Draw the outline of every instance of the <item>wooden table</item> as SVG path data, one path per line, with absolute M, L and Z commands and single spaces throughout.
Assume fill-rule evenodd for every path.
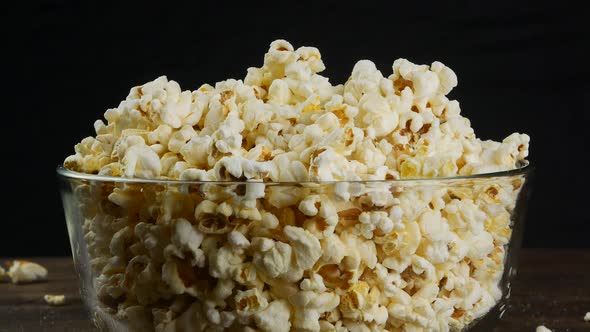
M 521 252 L 519 273 L 513 285 L 511 305 L 494 332 L 520 332 L 535 331 L 536 326 L 543 324 L 554 331 L 574 332 L 590 331 L 590 322 L 583 322 L 584 314 L 590 310 L 590 249 L 526 249 Z M 37 258 L 32 260 L 46 266 L 49 271 L 49 282 L 27 285 L 13 285 L 9 283 L 0 283 L 0 332 L 26 331 L 52 331 L 77 332 L 96 331 L 85 312 L 78 292 L 76 275 L 70 258 Z M 65 294 L 67 298 L 67 305 L 60 307 L 51 307 L 44 303 L 42 296 L 48 294 Z

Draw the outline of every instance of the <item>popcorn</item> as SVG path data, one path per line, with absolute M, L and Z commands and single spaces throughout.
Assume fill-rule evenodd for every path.
M 541 325 L 536 328 L 536 332 L 551 332 L 551 330 L 542 325 Z
M 310 179 L 317 181 L 332 181 L 353 180 L 358 177 L 352 175 L 352 167 L 344 156 L 336 153 L 334 149 L 329 148 L 327 149 L 321 149 L 314 152 L 318 156 L 312 157 L 310 169 Z
M 233 230 L 235 231 L 231 231 L 228 235 L 228 242 L 232 248 L 239 250 L 247 249 L 250 245 L 250 242 L 241 232 Z
M 300 268 L 304 270 L 310 269 L 321 256 L 322 252 L 320 243 L 316 237 L 315 237 L 308 231 L 298 227 L 286 226 L 284 229 L 284 233 L 290 242 L 294 250 L 297 263 Z
M 272 229 L 276 228 L 279 224 L 279 221 L 277 217 L 269 212 L 263 211 L 261 215 L 261 225 L 264 227 Z
M 195 301 L 180 315 L 174 319 L 169 321 L 160 323 L 156 327 L 156 331 L 162 332 L 175 331 L 189 331 L 193 330 L 198 331 L 204 331 L 209 326 L 208 321 L 203 311 L 203 305 L 199 301 Z
M 212 152 L 213 146 L 213 140 L 210 136 L 206 135 L 201 137 L 193 137 L 181 148 L 179 152 L 187 162 L 191 165 L 201 169 L 206 168 L 209 162 L 208 159 Z
M 314 47 L 299 47 L 295 52 L 300 56 L 298 61 L 302 61 L 307 63 L 308 67 L 310 68 L 313 73 L 317 73 L 321 72 L 326 69 L 321 59 L 321 55 L 318 49 Z
M 299 206 L 299 210 L 303 213 L 308 216 L 314 216 L 318 214 L 319 210 L 318 208 L 320 204 L 321 199 L 319 195 L 310 195 L 305 198 L 300 202 Z
M 253 259 L 254 264 L 257 268 L 260 271 L 271 278 L 281 277 L 289 271 L 291 264 L 292 247 L 286 243 L 280 242 L 276 242 L 270 239 L 262 238 L 258 238 L 258 241 L 252 243 L 252 246 L 258 247 L 258 251 L 254 254 Z
M 359 100 L 364 93 L 374 92 L 378 91 L 381 78 L 383 78 L 382 74 L 376 68 L 375 64 L 368 60 L 362 60 L 357 62 L 353 68 L 349 81 L 344 85 L 344 96 L 345 102 L 354 106 L 357 106 Z
M 162 265 L 162 279 L 174 294 L 180 294 L 187 293 L 197 297 L 199 290 L 190 280 L 194 278 L 189 271 L 191 270 L 191 265 L 177 258 L 171 257 Z
M 229 246 L 223 246 L 216 250 L 211 250 L 207 252 L 207 256 L 209 264 L 209 274 L 215 278 L 228 279 L 232 278 L 240 269 L 240 267 L 243 262 L 243 258 L 237 253 L 233 252 Z
M 286 332 L 290 331 L 291 325 L 290 319 L 291 311 L 287 301 L 283 300 L 275 300 L 268 305 L 265 309 L 254 314 L 253 318 L 258 328 L 266 332 Z
M 311 291 L 301 291 L 289 298 L 289 302 L 294 306 L 294 312 L 293 327 L 299 329 L 315 331 L 319 331 L 319 319 L 323 313 L 329 312 L 337 307 L 339 303 L 339 297 L 332 293 L 327 292 L 323 293 L 318 293 Z
M 40 265 L 36 263 L 22 260 L 15 260 L 8 263 L 9 269 L 7 273 L 8 276 L 14 284 L 20 284 L 38 282 L 47 280 L 48 273 L 47 269 Z
M 199 248 L 204 238 L 205 234 L 198 230 L 185 219 L 180 218 L 180 219 L 175 220 L 174 227 L 174 232 L 171 238 L 171 242 L 179 252 L 185 251 L 189 252 L 192 258 L 191 265 L 195 266 L 204 267 L 205 262 L 205 258 L 203 250 Z M 181 253 L 180 258 L 184 258 L 182 254 Z
M 268 306 L 268 301 L 258 289 L 255 288 L 244 291 L 238 291 L 235 297 L 236 309 L 237 314 L 243 316 L 251 315 L 264 309 Z
M 382 234 L 386 234 L 392 231 L 394 226 L 392 221 L 388 217 L 388 213 L 383 211 L 375 211 L 373 212 L 364 212 L 359 215 L 359 221 L 360 223 L 356 225 L 356 227 L 360 234 L 367 239 L 373 239 L 373 232 L 376 231 Z
M 363 321 L 369 323 L 374 321 L 379 325 L 384 325 L 388 317 L 387 309 L 383 306 L 379 306 L 378 302 L 380 296 L 380 292 L 378 288 L 373 288 L 371 289 L 367 282 L 361 281 L 350 287 L 345 295 L 341 297 L 339 308 L 343 316 L 343 317 L 357 321 Z
M 57 295 L 45 294 L 43 298 L 46 303 L 52 306 L 60 306 L 65 304 L 65 295 Z
M 272 82 L 269 88 L 268 94 L 267 98 L 269 102 L 274 103 L 278 105 L 282 105 L 289 104 L 291 97 L 291 92 L 287 83 L 284 80 L 278 79 Z
M 303 290 L 313 291 L 320 292 L 324 292 L 327 290 L 326 287 L 323 282 L 323 278 L 318 274 L 314 274 L 309 278 L 305 279 L 301 282 L 300 287 Z
M 159 265 L 152 262 L 150 258 L 144 255 L 137 255 L 130 260 L 125 270 L 123 279 L 120 286 L 125 290 L 129 297 L 134 297 L 136 302 L 142 305 L 150 304 L 153 303 L 163 296 L 165 285 L 160 275 Z
M 154 178 L 160 176 L 162 166 L 161 165 L 159 156 L 151 149 L 145 145 L 138 144 L 133 146 L 126 150 L 123 158 L 121 162 L 123 174 L 127 177 L 150 178 Z
M 244 81 L 231 79 L 185 91 L 164 76 L 132 89 L 126 99 L 94 123 L 95 136 L 84 138 L 63 164 L 69 170 L 106 176 L 160 180 L 167 182 L 92 181 L 77 184 L 71 189 L 78 206 L 99 307 L 138 330 L 173 331 L 222 331 L 228 329 L 250 331 L 439 331 L 460 330 L 485 314 L 503 297 L 501 286 L 515 203 L 525 180 L 524 175 L 432 181 L 423 178 L 468 176 L 520 168 L 528 154 L 530 137 L 515 132 L 499 142 L 478 139 L 468 119 L 462 116 L 459 103 L 446 97 L 458 83 L 455 73 L 440 62 L 420 66 L 405 59 L 395 60 L 390 75 L 385 77 L 370 60 L 358 61 L 345 84 L 334 85 L 320 73 L 326 68 L 317 47 L 295 47 L 281 39 L 271 44 L 261 67 L 248 68 Z M 7 274 L 21 282 L 46 278 L 47 271 L 38 266 L 15 263 Z
M 584 317 L 584 321 L 589 322 L 590 322 L 590 312 L 587 312 Z
M 386 159 L 386 155 L 373 143 L 373 139 L 367 137 L 358 143 L 358 149 L 354 152 L 353 157 L 359 161 L 367 167 L 369 171 L 373 170 L 377 170 L 377 168 L 385 163 Z
M 367 93 L 359 100 L 359 114 L 357 117 L 359 124 L 363 126 L 360 128 L 366 128 L 368 138 L 373 138 L 382 137 L 392 132 L 397 126 L 399 122 L 399 118 L 398 113 L 393 112 L 385 98 L 377 94 Z
M 178 154 L 180 151 L 189 140 L 194 137 L 198 135 L 192 126 L 186 125 L 181 128 L 177 131 L 172 134 L 168 142 L 168 147 L 169 151 Z

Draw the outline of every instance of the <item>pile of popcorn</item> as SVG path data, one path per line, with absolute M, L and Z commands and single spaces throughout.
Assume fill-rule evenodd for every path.
M 529 136 L 515 133 L 500 142 L 478 140 L 468 120 L 460 115 L 459 103 L 445 97 L 458 82 L 454 72 L 439 62 L 420 66 L 400 58 L 393 63 L 393 74 L 386 78 L 370 60 L 358 61 L 345 85 L 333 85 L 319 73 L 325 69 L 318 49 L 310 47 L 295 48 L 284 39 L 272 42 L 261 68 L 249 68 L 244 81 L 230 79 L 189 92 L 164 76 L 133 89 L 119 107 L 105 111 L 105 122 L 95 121 L 96 136 L 83 139 L 63 164 L 70 170 L 113 177 L 190 181 L 194 182 L 77 181 L 72 189 L 80 208 L 87 251 L 94 276 L 93 283 L 101 309 L 126 322 L 133 331 L 439 331 L 460 330 L 489 311 L 501 299 L 506 247 L 511 235 L 511 216 L 524 182 L 524 175 L 484 178 L 411 181 L 406 179 L 462 176 L 517 169 L 528 155 Z

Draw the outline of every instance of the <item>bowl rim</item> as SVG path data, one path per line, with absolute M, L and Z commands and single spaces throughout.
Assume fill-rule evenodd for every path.
M 360 184 L 377 183 L 402 184 L 414 183 L 416 184 L 449 183 L 460 181 L 502 178 L 521 175 L 528 176 L 533 169 L 530 162 L 526 160 L 521 160 L 516 168 L 503 171 L 458 176 L 427 178 L 411 178 L 384 180 L 345 180 L 323 181 L 288 181 L 280 182 L 255 180 L 241 181 L 208 181 L 192 180 L 158 179 L 131 178 L 107 176 L 94 174 L 82 173 L 65 168 L 63 165 L 59 165 L 56 170 L 58 177 L 67 180 L 80 180 L 102 182 L 111 182 L 137 184 L 168 184 L 172 185 L 195 184 L 217 184 L 221 185 L 244 184 L 260 183 L 266 185 L 312 185 L 348 183 L 356 183 Z

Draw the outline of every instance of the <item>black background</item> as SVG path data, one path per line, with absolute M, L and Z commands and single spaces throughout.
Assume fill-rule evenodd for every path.
M 438 60 L 451 67 L 458 75 L 459 85 L 450 96 L 460 101 L 463 114 L 472 120 L 472 125 L 481 138 L 499 140 L 515 131 L 528 133 L 532 138 L 530 159 L 535 168 L 535 180 L 525 231 L 524 245 L 528 247 L 588 247 L 590 243 L 590 189 L 586 151 L 588 146 L 590 58 L 582 51 L 588 43 L 587 22 L 582 22 L 582 9 L 562 2 L 532 3 L 462 2 L 452 5 L 418 2 L 412 5 L 393 2 L 378 5 L 366 0 L 354 8 L 338 0 L 319 3 L 285 2 L 281 4 L 251 1 L 233 3 L 194 2 L 190 5 L 170 2 L 117 4 L 106 2 L 55 1 L 34 4 L 25 10 L 19 24 L 6 30 L 14 43 L 3 51 L 15 58 L 4 68 L 14 76 L 4 91 L 3 147 L 6 184 L 3 194 L 7 195 L 0 231 L 0 256 L 67 255 L 70 249 L 54 170 L 73 149 L 73 145 L 93 132 L 92 124 L 107 108 L 116 107 L 131 88 L 164 74 L 180 83 L 183 89 L 195 89 L 203 83 L 212 83 L 228 78 L 244 79 L 247 67 L 261 65 L 269 43 L 278 38 L 288 39 L 295 46 L 314 46 L 320 49 L 327 69 L 324 73 L 334 83 L 344 83 L 356 60 L 371 59 L 386 76 L 390 74 L 392 61 L 402 56 L 416 63 L 429 63 Z

